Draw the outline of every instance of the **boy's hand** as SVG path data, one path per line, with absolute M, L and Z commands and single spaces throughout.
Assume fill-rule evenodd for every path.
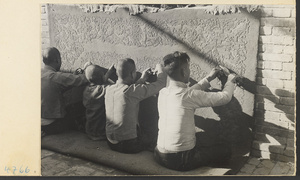
M 231 73 L 230 72 L 227 68 L 220 65 L 219 64 L 219 68 L 221 68 L 222 72 L 225 76 L 227 76 Z
M 217 76 L 222 70 L 221 68 L 217 67 L 215 68 L 212 69 L 212 70 L 207 77 L 206 77 L 209 82 L 215 79 Z
M 151 73 L 151 68 L 149 68 L 145 69 L 142 73 L 141 78 L 145 80 L 146 81 L 149 77 Z
M 111 75 L 112 73 L 116 72 L 116 70 L 114 66 L 114 64 L 112 64 L 109 68 L 107 72 L 107 73 Z
M 156 63 L 156 67 L 154 71 L 155 72 L 157 72 L 157 74 L 165 72 L 164 71 L 164 69 L 163 65 L 158 63 L 157 65 Z
M 228 80 L 226 81 L 230 81 L 234 83 L 237 83 L 237 81 L 236 81 L 239 76 L 238 76 L 234 74 L 229 74 L 228 76 Z
M 93 64 L 93 63 L 89 61 L 85 63 L 83 69 L 84 71 L 88 66 Z
M 73 74 L 78 75 L 79 74 L 83 74 L 84 70 L 80 68 L 78 68 L 78 70 L 77 68 Z
M 106 82 L 108 81 L 110 76 L 114 73 L 116 72 L 116 70 L 114 66 L 114 64 L 112 64 L 108 69 L 104 76 L 103 77 L 103 81 Z

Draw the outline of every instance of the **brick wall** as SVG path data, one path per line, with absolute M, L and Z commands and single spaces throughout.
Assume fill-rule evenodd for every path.
M 256 83 L 257 87 L 255 103 L 255 140 L 253 143 L 252 155 L 254 156 L 276 160 L 285 161 L 294 161 L 294 143 L 295 121 L 294 111 L 295 107 L 295 35 L 295 6 L 286 5 L 284 6 L 264 5 L 261 9 L 261 19 L 258 55 L 257 78 Z
M 47 9 L 46 5 L 41 5 L 41 38 L 42 50 L 50 46 L 49 30 L 49 26 L 48 17 Z

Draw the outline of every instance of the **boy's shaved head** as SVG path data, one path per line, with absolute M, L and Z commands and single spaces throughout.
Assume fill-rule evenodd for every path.
M 45 49 L 42 54 L 43 60 L 43 62 L 47 65 L 51 64 L 54 61 L 58 58 L 60 58 L 60 53 L 58 49 L 54 47 L 50 47 L 46 49 Z
M 181 79 L 183 75 L 182 73 L 182 69 L 184 69 L 186 65 L 188 65 L 190 60 L 189 56 L 185 53 L 184 52 L 174 51 L 176 52 L 166 55 L 163 59 L 164 65 L 166 72 L 171 79 L 177 80 Z
M 127 59 L 122 59 L 117 62 L 116 68 L 116 72 L 119 78 L 124 79 L 130 76 L 132 72 L 136 70 L 135 64 L 134 60 L 130 59 L 131 58 L 125 58 Z
M 104 74 L 103 70 L 100 66 L 96 65 L 89 65 L 85 70 L 85 75 L 88 81 L 91 83 L 99 85 L 103 84 L 103 78 Z

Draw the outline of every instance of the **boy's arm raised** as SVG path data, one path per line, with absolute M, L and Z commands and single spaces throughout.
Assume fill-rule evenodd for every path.
M 157 79 L 155 82 L 147 84 L 134 84 L 130 86 L 128 90 L 131 92 L 130 95 L 141 100 L 142 100 L 153 95 L 157 94 L 162 88 L 166 86 L 166 83 L 167 75 L 164 71 L 163 67 L 161 64 L 157 64 L 156 67 L 155 71 L 157 71 Z
M 104 76 L 104 80 L 103 78 L 104 82 L 104 83 L 108 83 L 107 82 L 111 84 L 112 84 L 116 83 L 110 79 L 109 78 L 112 74 L 116 72 L 116 70 L 114 66 L 114 64 L 110 66 L 110 67 Z
M 221 70 L 220 68 L 213 68 L 211 72 L 204 78 L 197 83 L 191 87 L 191 89 L 202 90 L 206 90 L 211 87 L 210 85 L 210 81 L 214 80 L 217 76 L 218 72 L 219 74 Z
M 204 107 L 211 107 L 224 105 L 230 102 L 231 99 L 235 88 L 235 75 L 231 74 L 230 74 L 226 83 L 223 90 L 220 92 L 207 92 L 200 90 L 196 90 L 194 89 L 189 92 L 188 97 L 193 104 L 195 104 L 195 108 Z

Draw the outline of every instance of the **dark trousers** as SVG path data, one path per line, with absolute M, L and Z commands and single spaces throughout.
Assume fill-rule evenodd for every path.
M 84 132 L 85 130 L 85 120 L 86 122 L 85 115 L 85 108 L 82 103 L 83 102 L 80 102 L 72 104 L 68 106 L 67 105 L 66 112 L 67 112 L 65 117 L 63 118 L 56 119 L 55 121 L 48 125 L 41 126 L 41 130 L 45 132 L 47 134 L 45 135 L 57 134 L 62 133 L 68 130 L 78 130 Z
M 41 126 L 41 130 L 45 132 L 47 135 L 58 134 L 64 132 L 67 128 L 68 127 L 63 118 L 59 119 L 58 119 L 51 123 L 52 124 Z
M 185 171 L 197 168 L 198 167 L 208 165 L 213 165 L 213 163 L 219 164 L 229 160 L 231 154 L 230 147 L 225 144 L 214 144 L 216 145 L 208 146 L 196 146 L 192 149 L 191 150 L 174 153 L 163 153 L 159 152 L 157 148 L 155 148 L 154 153 L 154 157 L 157 162 L 161 165 L 170 169 L 181 171 Z
M 148 97 L 148 98 L 141 101 L 139 107 L 139 111 L 138 120 L 139 118 L 138 135 L 139 139 L 146 147 L 147 145 L 146 149 L 153 152 L 156 145 L 158 133 L 158 120 L 159 118 L 157 106 L 157 102 L 158 98 L 157 95 L 153 95 L 155 96 Z
M 139 105 L 139 112 L 138 117 L 139 123 L 137 127 L 137 138 L 128 140 L 122 141 L 116 144 L 113 144 L 108 141 L 108 144 L 111 149 L 122 153 L 137 153 L 146 150 L 153 152 L 156 145 L 157 140 L 158 128 L 158 116 L 157 101 L 158 97 L 154 95 L 154 96 L 149 97 L 141 101 Z
M 136 139 L 125 140 L 120 142 L 116 144 L 112 144 L 111 142 L 107 140 L 107 142 L 110 148 L 115 151 L 128 154 L 132 154 L 137 153 L 143 151 L 145 146 L 141 142 L 138 138 L 134 138 Z

